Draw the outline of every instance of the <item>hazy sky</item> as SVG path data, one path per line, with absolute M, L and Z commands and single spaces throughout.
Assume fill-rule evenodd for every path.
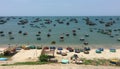
M 97 15 L 104 16 L 119 16 L 120 14 L 120 0 L 0 0 L 0 16 L 99 16 Z

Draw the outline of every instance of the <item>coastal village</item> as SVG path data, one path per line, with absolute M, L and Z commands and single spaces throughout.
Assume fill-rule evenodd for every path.
M 100 65 L 111 65 L 109 66 L 114 65 L 118 65 L 119 67 L 120 63 L 120 54 L 119 56 L 120 49 L 110 48 L 111 49 L 106 49 L 102 48 L 92 49 L 89 47 L 75 47 L 77 48 L 69 47 L 57 47 L 53 45 L 51 46 L 43 46 L 27 45 L 22 45 L 24 46 L 20 46 L 16 47 L 16 46 L 5 48 L 0 48 L 0 53 L 4 56 L 0 56 L 0 62 L 1 66 L 3 64 L 13 64 L 19 62 L 41 62 L 43 61 L 52 63 L 71 64 L 80 64 L 85 65 L 87 64 L 86 61 L 84 60 L 98 60 L 96 61 L 101 62 L 101 61 L 104 63 L 99 63 L 97 64 Z M 39 56 L 48 56 L 48 57 L 45 61 L 45 59 L 40 60 L 40 58 L 44 58 Z M 89 64 L 88 62 L 88 65 L 91 65 L 92 63 L 91 61 Z M 11 56 L 7 58 L 6 56 Z M 98 63 L 97 62 L 95 63 L 94 61 L 94 64 Z M 105 60 L 104 61 L 104 62 L 102 61 Z

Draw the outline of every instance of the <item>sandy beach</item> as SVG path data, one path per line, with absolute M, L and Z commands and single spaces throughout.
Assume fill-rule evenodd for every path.
M 27 69 L 25 68 L 30 69 L 120 69 L 120 67 L 108 66 L 97 66 L 87 65 L 83 65 L 69 64 L 46 64 L 44 65 L 27 65 L 13 66 L 0 66 L 0 69 Z
M 110 52 L 109 49 L 105 49 L 102 53 L 98 53 L 94 52 L 97 50 L 95 49 L 90 50 L 89 54 L 85 54 L 82 52 L 78 53 L 72 52 L 67 51 L 69 50 L 64 49 L 61 51 L 67 53 L 67 56 L 63 56 L 56 53 L 58 50 L 55 50 L 54 55 L 55 53 L 55 58 L 59 60 L 57 61 L 61 62 L 62 59 L 66 59 L 70 60 L 70 57 L 74 55 L 75 54 L 77 54 L 79 58 L 93 59 L 97 58 L 95 59 L 120 59 L 120 54 L 119 56 L 120 49 L 117 49 L 116 52 Z M 19 62 L 33 61 L 37 61 L 39 56 L 40 56 L 42 50 L 30 49 L 32 50 L 22 50 L 20 51 L 11 58 L 10 61 Z
M 67 56 L 63 56 L 59 54 L 57 54 L 57 50 L 58 51 L 56 48 L 54 54 L 55 58 L 59 61 L 57 62 L 61 62 L 62 59 L 66 59 L 69 60 L 70 64 L 63 64 L 59 63 L 55 64 L 51 64 L 37 65 L 24 65 L 8 66 L 0 66 L 0 69 L 9 69 L 7 68 L 12 69 L 27 69 L 25 68 L 32 69 L 48 69 L 46 68 L 53 69 L 57 69 L 55 68 L 60 69 L 120 69 L 119 67 L 113 66 L 98 66 L 86 65 L 88 66 L 84 65 L 79 65 L 72 63 L 71 59 L 69 58 L 75 54 L 77 54 L 79 58 L 94 59 L 120 59 L 120 54 L 119 56 L 120 50 L 120 49 L 116 49 L 116 52 L 109 52 L 111 51 L 107 48 L 103 49 L 105 50 L 101 52 L 103 53 L 98 53 L 94 52 L 96 51 L 96 48 L 92 48 L 89 52 L 89 54 L 84 54 L 84 52 L 77 53 L 73 52 L 70 52 L 67 50 L 66 49 L 64 46 L 62 52 L 68 53 L 67 54 Z M 25 62 L 34 61 L 38 61 L 38 57 L 41 55 L 42 49 L 39 50 L 35 49 L 25 50 L 23 49 L 21 50 L 13 56 L 7 61 L 0 61 L 0 65 L 3 64 L 9 64 L 19 62 Z M 77 48 L 76 46 L 75 48 Z M 49 52 L 49 49 L 48 50 Z
M 104 51 L 100 52 L 102 53 L 97 53 L 95 52 L 97 48 L 91 48 L 91 51 L 90 49 L 89 54 L 84 54 L 84 52 L 77 53 L 73 52 L 70 52 L 67 50 L 66 49 L 67 46 L 62 46 L 63 48 L 64 49 L 60 51 L 63 52 L 67 53 L 67 56 L 63 56 L 58 54 L 57 53 L 58 50 L 56 49 L 54 53 L 56 59 L 57 59 L 60 63 L 62 59 L 66 59 L 70 60 L 70 57 L 74 55 L 75 54 L 77 54 L 79 58 L 93 59 L 97 58 L 98 59 L 116 59 L 114 58 L 119 59 L 120 59 L 120 54 L 119 56 L 120 49 L 118 48 L 116 48 L 116 52 L 110 52 L 109 48 L 105 48 Z M 26 50 L 23 49 L 21 50 L 12 57 L 11 58 L 9 61 L 18 62 L 35 61 L 37 61 L 39 56 L 41 55 L 42 48 L 41 50 L 34 49 Z M 77 46 L 74 48 L 79 48 L 81 47 L 77 47 Z M 59 47 L 61 47 L 60 45 Z

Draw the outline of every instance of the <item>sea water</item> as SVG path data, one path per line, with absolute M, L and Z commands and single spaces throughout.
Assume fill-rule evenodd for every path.
M 107 46 L 114 45 L 120 45 L 120 41 L 117 41 L 118 38 L 120 38 L 120 31 L 113 31 L 116 29 L 120 29 L 120 23 L 119 16 L 13 16 L 15 17 L 11 16 L 2 16 L 1 15 L 0 20 L 7 20 L 7 22 L 3 24 L 0 24 L 0 31 L 4 31 L 4 35 L 6 36 L 0 36 L 0 44 L 51 44 L 52 41 L 54 41 L 59 45 L 83 45 L 84 42 L 88 42 L 88 45 L 103 45 Z M 110 37 L 109 35 L 98 33 L 98 29 L 111 29 L 112 31 L 111 35 L 115 36 L 114 37 Z M 96 25 L 92 26 L 87 25 L 84 19 L 88 17 L 93 23 L 96 23 Z M 114 19 L 115 23 L 109 27 L 105 27 L 105 24 L 106 22 L 113 21 Z M 24 25 L 18 25 L 19 21 L 25 19 L 29 22 Z M 44 20 L 48 20 L 53 21 L 49 24 L 44 23 L 47 22 Z M 99 20 L 103 20 L 105 22 L 104 24 L 100 24 L 99 21 Z M 76 30 L 76 36 L 73 35 L 73 31 L 71 30 Z M 39 21 L 37 22 L 32 22 L 37 18 L 39 18 Z M 69 21 L 72 19 L 76 19 L 78 21 L 77 23 L 74 21 Z M 60 36 L 63 36 L 64 38 L 64 40 L 62 41 L 60 40 Z M 63 23 L 59 24 L 56 20 L 59 20 L 63 22 Z M 40 36 L 36 36 L 36 35 L 39 31 L 41 32 Z M 80 38 L 84 38 L 86 40 L 84 41 L 80 41 Z M 24 31 L 28 33 L 28 35 L 23 35 Z M 18 32 L 21 30 L 23 33 L 20 34 Z M 47 37 L 48 32 L 51 36 L 49 37 Z M 90 37 L 85 37 L 86 34 L 90 35 L 88 36 Z M 12 32 L 13 33 L 9 35 L 8 32 Z M 70 35 L 68 36 L 64 35 L 67 33 Z M 14 37 L 14 39 L 10 39 L 10 37 Z M 37 40 L 37 38 L 41 38 L 41 40 Z M 67 25 L 65 24 L 69 22 L 69 25 Z M 92 29 L 92 32 L 89 30 Z M 32 26 L 29 24 L 33 24 Z

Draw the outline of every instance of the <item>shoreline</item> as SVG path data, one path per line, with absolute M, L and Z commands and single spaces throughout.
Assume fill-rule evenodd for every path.
M 5 48 L 11 46 L 9 47 L 13 47 L 17 46 L 15 47 L 23 46 L 32 45 L 44 47 L 47 46 L 48 47 L 52 46 L 59 47 L 67 48 L 66 47 L 78 48 L 89 47 L 92 49 L 102 48 L 106 49 L 113 48 L 120 49 L 120 46 L 118 44 L 109 46 L 107 45 L 108 46 L 104 45 L 94 45 L 96 44 L 92 45 L 73 45 L 75 44 L 71 45 L 65 44 L 67 45 L 63 44 L 9 44 L 11 45 L 7 44 L 0 44 L 0 48 L 4 48 L 5 46 Z

